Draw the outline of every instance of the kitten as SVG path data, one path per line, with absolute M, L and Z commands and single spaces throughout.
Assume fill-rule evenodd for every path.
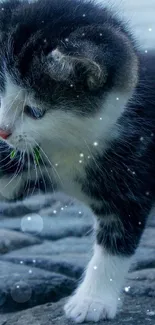
M 49 181 L 51 190 L 60 190 L 84 202 L 89 206 L 96 217 L 95 222 L 96 241 L 94 245 L 94 253 L 83 278 L 76 291 L 64 307 L 66 316 L 78 323 L 85 321 L 98 321 L 102 319 L 112 319 L 116 314 L 121 290 L 133 256 L 141 237 L 149 213 L 154 203 L 155 195 L 155 142 L 154 138 L 155 126 L 155 56 L 141 55 L 130 32 L 124 23 L 117 19 L 115 14 L 99 5 L 78 0 L 41 0 L 31 3 L 12 0 L 0 4 L 0 85 L 1 97 L 0 120 L 0 135 L 2 139 L 1 156 L 1 177 L 0 190 L 2 199 L 16 199 L 23 193 L 29 193 L 29 182 L 34 182 L 34 188 L 41 179 L 46 191 L 45 176 Z M 39 148 L 39 155 L 36 162 L 35 148 Z M 17 152 L 15 156 L 14 148 Z

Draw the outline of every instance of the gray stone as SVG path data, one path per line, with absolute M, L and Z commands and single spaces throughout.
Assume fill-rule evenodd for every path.
M 128 274 L 128 280 L 126 283 L 126 287 L 129 295 L 135 296 L 140 295 L 154 297 L 153 299 L 155 302 L 155 268 L 153 269 L 146 269 L 133 272 Z
M 139 246 L 133 259 L 133 262 L 130 269 L 131 271 L 143 269 L 148 268 L 155 268 L 155 249 L 147 247 Z
M 63 308 L 65 300 L 63 299 L 57 303 L 50 304 L 50 303 L 20 312 L 16 313 L 13 315 L 11 314 L 1 315 L 0 325 L 30 325 L 28 324 L 35 325 L 68 325 L 75 324 L 71 320 L 67 320 L 64 315 Z M 155 309 L 154 300 L 150 298 L 146 297 L 140 297 L 136 298 L 128 296 L 126 296 L 123 307 L 120 312 L 115 319 L 111 321 L 99 322 L 98 324 L 106 325 L 110 324 L 111 325 L 147 325 L 147 324 L 151 325 L 155 325 Z M 88 323 L 83 323 L 84 325 L 88 325 Z M 94 325 L 91 321 L 89 324 Z
M 79 237 L 84 236 L 90 233 L 93 227 L 93 222 L 92 213 L 85 207 L 81 208 L 69 206 L 63 208 L 63 210 L 58 211 L 51 208 L 47 208 L 47 216 L 46 213 L 46 209 L 38 212 L 32 212 L 25 216 L 13 218 L 6 218 L 0 221 L 0 228 L 12 229 L 20 231 L 23 230 L 22 224 L 26 222 L 26 218 L 31 218 L 31 221 L 29 222 L 30 226 L 26 229 L 26 233 L 35 234 L 41 238 L 52 239 L 57 239 L 70 236 L 77 236 Z M 41 227 L 42 228 L 38 229 L 38 221 L 40 225 L 41 223 Z M 58 213 L 53 213 L 53 211 Z
M 69 295 L 72 292 L 76 285 L 76 283 L 74 279 L 63 275 L 58 273 L 50 272 L 33 267 L 29 267 L 22 264 L 15 264 L 8 262 L 4 262 L 0 261 L 0 311 L 8 311 L 8 312 L 27 308 L 47 302 L 52 301 L 57 301 L 64 297 Z
M 154 248 L 155 250 L 155 227 L 150 227 L 146 228 L 142 236 L 140 245 L 142 246 Z
M 27 246 L 41 243 L 41 240 L 33 236 L 21 233 L 15 231 L 11 231 L 4 229 L 0 229 L 0 254 L 4 254 L 15 249 L 19 249 L 19 248 Z
M 40 245 L 36 245 L 32 246 L 27 250 L 26 248 L 22 248 L 13 252 L 8 253 L 3 256 L 3 260 L 6 260 L 15 263 L 20 263 L 20 261 L 27 265 L 32 265 L 38 267 L 43 269 L 60 273 L 73 277 L 78 278 L 80 277 L 82 273 L 84 268 L 88 262 L 90 258 L 92 249 L 93 241 L 93 237 L 82 237 L 81 238 L 75 237 L 70 237 L 55 241 L 45 241 Z

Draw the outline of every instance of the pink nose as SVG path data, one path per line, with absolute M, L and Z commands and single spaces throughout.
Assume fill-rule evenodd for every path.
M 9 131 L 7 131 L 0 129 L 0 137 L 4 139 L 7 139 L 11 134 L 11 132 Z

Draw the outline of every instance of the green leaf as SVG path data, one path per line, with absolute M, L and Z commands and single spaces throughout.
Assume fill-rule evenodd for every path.
M 40 152 L 39 147 L 36 147 L 34 150 L 35 163 L 38 165 L 39 164 L 40 156 Z
M 15 150 L 12 150 L 11 154 L 10 152 L 10 159 L 14 159 L 15 155 L 16 155 L 16 151 Z

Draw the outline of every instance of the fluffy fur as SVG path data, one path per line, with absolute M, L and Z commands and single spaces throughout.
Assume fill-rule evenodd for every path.
M 9 138 L 1 143 L 1 176 L 0 191 L 2 199 L 14 199 L 31 193 L 35 187 L 41 187 L 46 191 L 48 186 L 51 190 L 60 190 L 81 200 L 91 207 L 96 217 L 95 229 L 96 239 L 93 256 L 86 271 L 82 282 L 74 295 L 65 306 L 66 315 L 77 322 L 92 321 L 115 317 L 118 301 L 125 275 L 129 267 L 131 258 L 138 244 L 146 223 L 147 217 L 154 203 L 155 197 L 155 153 L 154 149 L 155 119 L 155 58 L 154 54 L 140 54 L 134 40 L 125 24 L 107 9 L 96 4 L 79 0 L 39 0 L 33 3 L 25 1 L 12 0 L 4 2 L 0 7 L 0 89 L 1 93 L 0 128 L 9 133 Z M 40 148 L 40 158 L 37 164 L 33 153 L 36 146 Z M 16 157 L 10 160 L 10 151 L 16 147 Z

